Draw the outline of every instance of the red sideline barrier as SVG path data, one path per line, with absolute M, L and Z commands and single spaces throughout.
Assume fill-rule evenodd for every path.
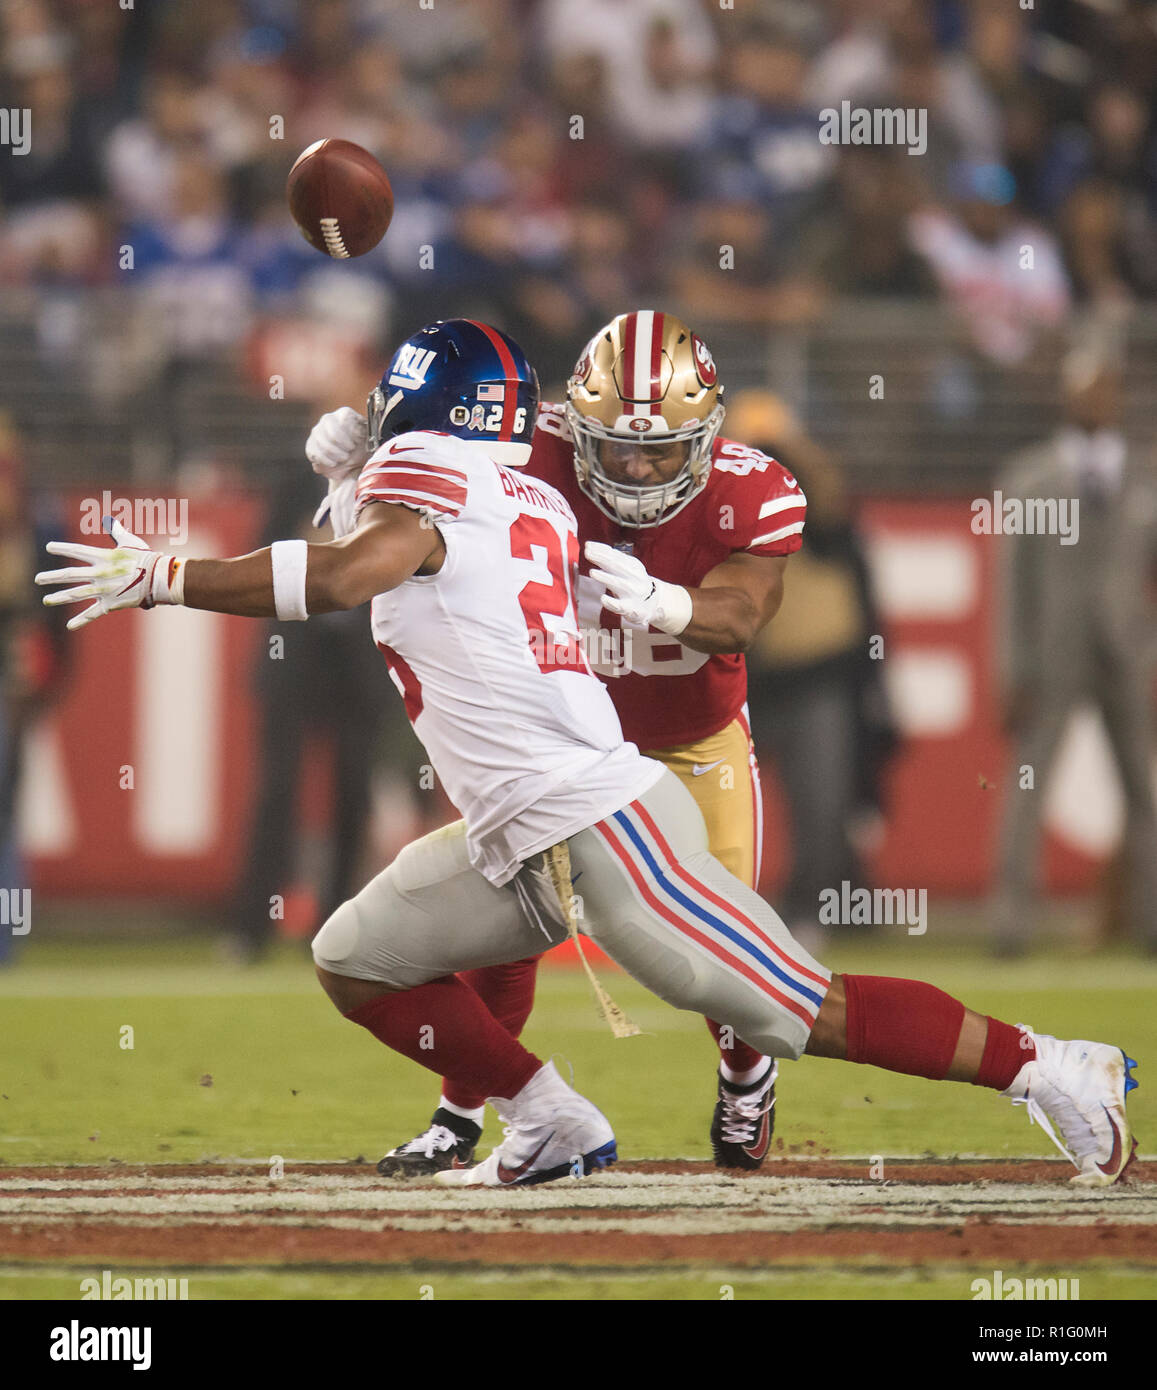
M 68 637 L 75 644 L 73 676 L 62 702 L 39 730 L 26 767 L 24 795 L 33 812 L 25 815 L 25 837 L 36 884 L 46 895 L 173 898 L 193 902 L 217 901 L 231 889 L 239 869 L 254 781 L 252 663 L 259 627 L 248 620 L 172 609 L 112 615 Z M 261 500 L 239 495 L 191 504 L 188 554 L 238 555 L 254 547 L 265 508 Z M 84 515 L 80 494 L 66 510 L 66 515 Z M 69 539 L 100 545 L 100 538 L 78 533 Z M 113 496 L 135 498 L 134 489 L 113 489 Z
M 259 626 L 243 619 L 163 610 L 105 618 L 76 636 L 76 668 L 70 691 L 36 736 L 28 767 L 26 839 L 38 889 L 47 895 L 134 897 L 217 904 L 229 894 L 239 873 L 254 782 L 251 664 Z M 935 720 L 954 710 L 941 729 L 912 733 L 892 772 L 891 821 L 874 869 L 879 882 L 972 896 L 989 887 L 1005 753 L 996 727 L 990 635 L 993 617 L 994 541 L 970 533 L 968 501 L 875 500 L 864 508 L 864 524 L 874 546 L 902 579 L 884 585 L 886 669 L 893 675 L 909 668 L 909 691 L 927 688 L 933 708 L 913 706 L 919 719 Z M 189 554 L 243 553 L 255 543 L 263 506 L 250 496 L 191 502 Z M 774 901 L 788 862 L 789 838 L 773 767 L 767 766 L 766 890 Z M 1051 836 L 1048 848 L 1049 885 L 1062 892 L 1089 887 L 1101 860 Z

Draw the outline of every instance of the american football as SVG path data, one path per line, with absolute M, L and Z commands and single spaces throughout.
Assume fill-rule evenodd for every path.
M 393 191 L 385 170 L 372 154 L 352 142 L 339 139 L 324 139 L 309 146 L 300 154 L 291 169 L 287 181 L 287 195 L 292 216 L 305 238 L 319 251 L 340 260 L 362 256 L 378 245 L 390 225 L 394 209 Z

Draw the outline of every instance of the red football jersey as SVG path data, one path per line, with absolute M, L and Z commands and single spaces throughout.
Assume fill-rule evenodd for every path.
M 712 471 L 703 490 L 670 520 L 651 528 L 624 527 L 603 514 L 579 487 L 573 463 L 573 446 L 561 407 L 543 403 L 535 429 L 532 456 L 525 470 L 561 491 L 578 518 L 580 542 L 593 540 L 629 548 L 656 578 L 696 588 L 707 574 L 736 551 L 762 556 L 788 556 L 800 548 L 807 500 L 794 477 L 779 462 L 755 449 L 724 439 L 715 440 Z M 694 651 L 654 627 L 646 632 L 621 628 L 619 617 L 601 607 L 602 586 L 590 578 L 585 554 L 581 561 L 578 598 L 579 624 L 585 629 L 599 628 L 598 641 L 587 648 L 592 667 L 607 683 L 627 739 L 645 750 L 668 748 L 697 741 L 725 728 L 740 712 L 748 695 L 744 654 L 711 654 Z

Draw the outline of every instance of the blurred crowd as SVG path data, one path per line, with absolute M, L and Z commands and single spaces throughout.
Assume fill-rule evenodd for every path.
M 32 111 L 31 150 L 0 159 L 0 282 L 41 286 L 126 282 L 149 300 L 171 356 L 194 358 L 244 343 L 263 316 L 300 314 L 365 333 L 374 347 L 443 312 L 490 314 L 521 341 L 548 385 L 561 379 L 589 331 L 630 304 L 672 302 L 690 320 L 762 326 L 811 324 L 837 295 L 940 296 L 958 312 L 962 345 L 1001 372 L 1026 359 L 1076 302 L 1127 304 L 1157 291 L 1157 160 L 1152 113 L 1157 74 L 1157 7 L 1145 0 L 1059 0 L 1029 8 L 1004 0 L 683 0 L 288 0 L 156 0 L 130 9 L 78 0 L 9 0 L 0 7 L 0 84 L 11 107 Z M 398 205 L 394 228 L 380 247 L 339 276 L 300 237 L 285 213 L 284 178 L 296 153 L 323 136 L 347 137 L 375 151 L 391 175 Z M 927 151 L 916 158 L 901 146 L 822 144 L 818 112 L 842 104 L 927 110 Z M 1033 248 L 1033 275 L 1016 258 L 1026 244 Z M 722 247 L 732 248 L 731 274 L 720 276 Z

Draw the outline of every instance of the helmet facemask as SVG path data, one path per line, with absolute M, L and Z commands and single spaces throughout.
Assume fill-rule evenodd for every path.
M 723 404 L 717 404 L 706 420 L 695 420 L 679 429 L 647 436 L 645 442 L 636 435 L 613 429 L 567 402 L 566 415 L 574 441 L 576 476 L 582 490 L 606 516 L 622 525 L 642 529 L 660 525 L 686 506 L 706 485 L 711 471 L 712 449 L 724 416 Z M 672 478 L 664 482 L 635 483 L 610 475 L 600 456 L 600 444 L 606 440 L 643 449 L 674 442 L 686 442 L 686 458 Z
M 379 448 L 382 442 L 382 433 L 386 411 L 386 400 L 379 384 L 371 390 L 367 399 L 367 442 L 371 455 Z

